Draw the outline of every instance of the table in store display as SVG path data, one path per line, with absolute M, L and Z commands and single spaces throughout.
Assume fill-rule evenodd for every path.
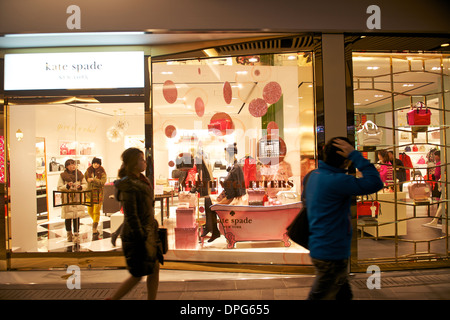
M 378 193 L 378 195 L 372 195 L 373 199 L 377 198 L 380 203 L 380 211 L 378 217 L 370 219 L 359 218 L 357 223 L 358 229 L 375 237 L 396 236 L 396 231 L 395 229 L 397 225 L 397 235 L 407 235 L 407 227 L 406 214 L 406 204 L 407 192 L 397 192 L 397 200 L 401 200 L 397 204 L 397 220 L 403 220 L 396 223 L 395 210 L 395 192 L 389 192 L 387 193 Z
M 211 206 L 211 210 L 215 211 L 219 217 L 219 226 L 227 241 L 229 249 L 234 248 L 236 242 L 251 241 L 283 241 L 285 246 L 288 247 L 291 245 L 286 229 L 299 212 L 302 206 L 302 202 L 296 202 L 287 204 L 264 206 L 215 204 Z
M 166 203 L 167 217 L 169 217 L 170 209 L 169 197 L 170 199 L 171 197 L 173 202 L 173 197 L 176 196 L 175 192 L 173 191 L 171 192 L 165 192 L 162 194 L 155 194 L 155 201 L 160 201 L 161 213 L 161 226 L 163 225 L 164 209 L 164 199 L 166 199 Z

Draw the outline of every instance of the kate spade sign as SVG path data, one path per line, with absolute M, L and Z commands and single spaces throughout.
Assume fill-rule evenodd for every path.
M 117 88 L 144 88 L 144 54 L 140 51 L 133 52 L 91 52 L 69 53 L 47 53 L 25 54 L 5 54 L 5 90 L 37 90 L 60 89 L 94 89 Z

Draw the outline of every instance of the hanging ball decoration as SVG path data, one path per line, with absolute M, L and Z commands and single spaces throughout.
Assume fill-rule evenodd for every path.
M 251 101 L 248 108 L 251 115 L 255 117 L 260 117 L 264 116 L 267 112 L 268 108 L 266 101 L 260 98 L 256 98 Z
M 277 133 L 277 131 L 279 128 L 277 123 L 273 121 L 272 121 L 267 124 L 267 134 L 271 134 L 273 135 Z
M 232 100 L 232 89 L 230 83 L 227 81 L 226 81 L 223 86 L 223 96 L 226 103 L 226 104 L 230 104 Z
M 205 107 L 204 102 L 202 98 L 198 97 L 195 101 L 195 108 L 196 114 L 200 117 L 202 117 L 204 115 Z
M 175 127 L 176 126 L 171 125 L 167 125 L 165 129 L 165 133 L 166 137 L 171 138 L 175 137 L 177 133 L 177 131 Z
M 168 80 L 164 82 L 163 87 L 163 95 L 165 99 L 167 102 L 172 104 L 175 102 L 176 102 L 178 95 L 177 89 L 173 81 L 169 80 Z
M 281 98 L 282 92 L 281 86 L 276 82 L 272 81 L 265 85 L 264 89 L 263 90 L 263 97 L 267 104 L 273 104 L 277 102 Z

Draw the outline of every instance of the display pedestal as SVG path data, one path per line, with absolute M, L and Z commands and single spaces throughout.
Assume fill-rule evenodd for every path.
M 396 235 L 395 229 L 397 224 L 397 235 L 407 235 L 407 220 L 395 223 L 395 221 L 406 219 L 406 205 L 401 203 L 397 203 L 397 220 L 395 216 L 395 203 L 389 203 L 394 201 L 395 193 L 378 193 L 378 199 L 380 203 L 381 212 L 376 219 L 368 221 L 362 219 L 358 221 L 358 229 L 375 237 L 387 237 Z M 397 199 L 406 199 L 406 192 L 397 192 Z M 375 195 L 372 196 L 375 200 Z M 383 202 L 388 201 L 390 202 Z

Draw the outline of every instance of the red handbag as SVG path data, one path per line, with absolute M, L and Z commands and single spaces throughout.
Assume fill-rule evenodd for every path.
M 378 201 L 372 200 L 363 200 L 357 202 L 357 219 L 361 216 L 377 217 L 379 213 L 380 209 L 380 204 Z
M 220 131 L 224 131 L 228 129 L 231 129 L 231 122 L 227 119 L 218 119 L 213 121 L 209 124 L 208 125 L 208 129 L 209 131 L 213 131 L 217 130 Z
M 415 106 L 415 107 L 410 108 L 412 109 L 407 113 L 407 119 L 408 125 L 430 125 L 431 121 L 431 111 L 427 108 L 423 102 L 417 102 Z

